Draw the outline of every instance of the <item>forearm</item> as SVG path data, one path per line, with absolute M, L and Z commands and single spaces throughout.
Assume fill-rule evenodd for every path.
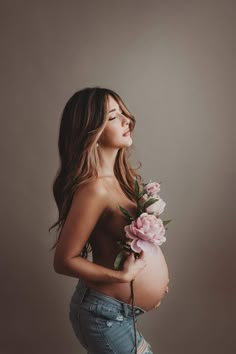
M 81 256 L 77 256 L 65 261 L 59 266 L 54 265 L 54 269 L 57 273 L 77 278 L 87 280 L 91 282 L 105 282 L 109 283 L 114 282 L 125 282 L 129 281 L 128 274 L 127 275 L 122 271 L 115 270 L 108 268 L 102 266 L 91 262 L 86 259 L 82 258 Z

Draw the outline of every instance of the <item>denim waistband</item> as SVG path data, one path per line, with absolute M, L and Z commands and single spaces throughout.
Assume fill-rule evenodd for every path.
M 108 305 L 114 307 L 115 309 L 124 313 L 124 315 L 129 317 L 133 315 L 132 305 L 121 301 L 117 299 L 97 291 L 97 290 L 87 287 L 84 281 L 80 279 L 77 285 L 76 286 L 75 297 L 80 305 L 83 302 L 91 302 L 95 303 L 99 305 Z M 135 316 L 138 316 L 146 312 L 145 310 L 137 306 L 133 306 L 134 310 Z

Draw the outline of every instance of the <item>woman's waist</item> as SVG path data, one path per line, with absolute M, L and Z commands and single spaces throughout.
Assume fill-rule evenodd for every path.
M 115 297 L 109 295 L 105 292 L 100 291 L 87 285 L 84 280 L 80 280 L 77 285 L 71 301 L 73 303 L 79 305 L 79 307 L 89 311 L 98 311 L 96 310 L 111 311 L 117 313 L 117 314 L 122 313 L 127 317 L 131 317 L 133 312 L 132 305 Z M 143 314 L 145 310 L 138 306 L 134 306 L 134 312 L 136 316 Z
M 165 293 L 166 285 L 168 282 L 157 283 L 153 280 L 150 282 L 145 282 L 140 279 L 136 279 L 133 283 L 134 305 L 146 311 L 148 311 L 155 307 L 159 304 Z M 132 301 L 131 294 L 131 283 L 113 283 L 104 285 L 98 284 L 94 285 L 88 284 L 91 294 L 99 293 L 107 299 L 112 298 L 120 302 L 129 304 L 131 306 Z

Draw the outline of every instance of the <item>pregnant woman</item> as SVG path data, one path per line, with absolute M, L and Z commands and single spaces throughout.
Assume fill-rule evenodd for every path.
M 138 353 L 153 354 L 150 345 L 133 325 L 133 315 L 138 316 L 159 306 L 164 295 L 168 290 L 169 279 L 167 266 L 161 249 L 157 245 L 157 252 L 147 256 L 143 250 L 137 258 L 127 253 L 121 270 L 114 269 L 114 261 L 121 248 L 118 242 L 124 234 L 124 226 L 128 224 L 124 215 L 117 206 L 122 205 L 134 218 L 136 210 L 134 183 L 134 177 L 141 181 L 141 176 L 137 174 L 128 161 L 129 148 L 132 144 L 131 134 L 134 129 L 136 121 L 118 94 L 112 90 L 99 87 L 81 89 L 68 100 L 62 113 L 58 145 L 61 164 L 53 184 L 53 192 L 59 212 L 59 219 L 49 230 L 57 226 L 58 237 L 52 249 L 55 248 L 54 261 L 54 270 L 58 273 L 79 279 L 70 301 L 69 316 L 74 332 L 79 341 L 89 354 L 103 354 L 114 353 L 119 354 Z M 133 310 L 131 304 L 131 281 L 133 281 L 134 297 Z M 89 260 L 90 250 L 93 256 Z

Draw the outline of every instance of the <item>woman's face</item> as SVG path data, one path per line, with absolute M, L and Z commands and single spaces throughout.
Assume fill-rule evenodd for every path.
M 126 147 L 130 146 L 132 143 L 132 139 L 129 133 L 125 135 L 124 134 L 129 128 L 130 123 L 130 119 L 123 114 L 121 112 L 119 105 L 115 99 L 111 96 L 109 96 L 108 101 L 108 111 L 106 115 L 106 119 L 107 121 L 104 129 L 101 135 L 98 139 L 99 145 L 109 147 L 119 148 Z

